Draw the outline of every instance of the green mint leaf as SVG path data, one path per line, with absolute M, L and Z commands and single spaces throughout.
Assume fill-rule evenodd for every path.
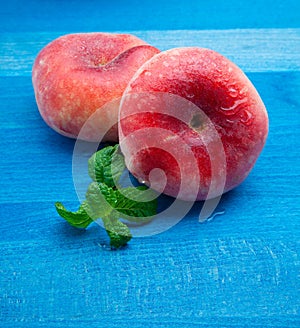
M 55 206 L 57 211 L 59 215 L 63 218 L 71 225 L 77 228 L 86 228 L 89 224 L 93 222 L 93 221 L 86 211 L 86 204 L 84 201 L 79 207 L 78 211 L 74 212 L 69 211 L 64 207 L 62 203 L 56 201 Z
M 93 181 L 106 184 L 109 187 L 114 187 L 118 181 L 125 168 L 124 158 L 119 152 L 119 144 L 114 146 L 108 146 L 98 151 L 89 159 L 88 164 L 88 168 L 89 174 Z
M 149 221 L 156 213 L 157 209 L 157 201 L 155 197 L 156 196 L 155 192 L 149 189 L 145 186 L 121 188 L 122 189 L 114 189 L 101 183 L 99 184 L 95 183 L 91 183 L 86 194 L 86 201 L 88 208 L 88 213 L 94 220 L 101 217 L 106 217 L 113 213 L 118 213 L 119 217 L 125 218 L 130 221 L 139 222 Z M 146 189 L 148 194 L 143 193 Z
M 89 186 L 86 194 L 86 198 L 87 212 L 94 220 L 100 218 L 107 217 L 112 213 L 113 209 L 111 204 L 113 204 L 117 201 L 114 189 L 108 186 L 103 183 L 92 182 Z
M 129 187 L 114 191 L 117 201 L 112 204 L 115 210 L 125 215 L 122 217 L 130 221 L 139 222 L 143 222 L 151 220 L 153 216 L 157 213 L 157 204 L 156 193 L 145 186 L 138 187 Z
M 126 245 L 130 240 L 132 236 L 129 229 L 126 224 L 125 224 L 118 220 L 116 216 L 112 215 L 111 216 L 107 218 L 107 217 L 102 218 L 103 220 L 104 226 L 110 239 L 110 246 L 114 247 L 115 248 L 119 248 Z

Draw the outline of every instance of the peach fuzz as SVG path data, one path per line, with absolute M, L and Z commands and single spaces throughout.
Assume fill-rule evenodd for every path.
M 140 66 L 160 51 L 133 35 L 123 34 L 99 33 L 79 33 L 62 36 L 51 42 L 40 51 L 33 65 L 32 78 L 35 95 L 39 111 L 46 123 L 57 132 L 65 136 L 76 138 L 85 122 L 97 110 L 101 111 L 97 116 L 98 121 L 94 123 L 94 129 L 100 128 L 104 130 L 111 126 L 111 122 L 117 122 L 119 101 L 129 81 Z M 79 136 L 83 139 L 89 141 L 97 141 L 98 132 L 92 129 Z M 117 125 L 114 125 L 105 136 L 104 140 L 118 141 Z
M 207 49 L 192 47 L 167 50 L 156 55 L 140 67 L 124 92 L 120 107 L 119 134 L 121 149 L 125 156 L 127 167 L 135 177 L 161 192 L 160 182 L 163 178 L 163 174 L 151 174 L 157 169 L 163 170 L 167 181 L 163 189 L 163 193 L 185 200 L 201 200 L 217 197 L 239 185 L 248 176 L 264 146 L 268 132 L 268 116 L 264 105 L 256 89 L 239 67 L 217 52 Z M 181 186 L 183 191 L 178 196 Z M 194 182 L 199 178 L 199 183 Z M 181 181 L 183 175 L 185 180 Z

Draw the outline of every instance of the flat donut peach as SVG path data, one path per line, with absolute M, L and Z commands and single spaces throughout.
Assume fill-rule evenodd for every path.
M 37 104 L 41 115 L 47 124 L 62 135 L 73 138 L 77 137 L 83 125 L 96 110 L 104 108 L 102 113 L 96 116 L 99 121 L 94 122 L 94 129 L 86 129 L 80 134 L 80 138 L 89 141 L 98 141 L 97 127 L 105 131 L 114 123 L 117 122 L 119 101 L 130 79 L 141 65 L 159 51 L 133 35 L 123 34 L 97 33 L 81 33 L 66 35 L 54 40 L 41 50 L 34 63 L 32 73 L 32 78 Z M 118 141 L 117 125 L 114 125 L 102 140 Z
M 264 146 L 268 132 L 268 116 L 264 105 L 254 86 L 242 71 L 232 62 L 217 52 L 207 49 L 192 47 L 172 49 L 155 55 L 138 70 L 123 95 L 120 108 L 119 133 L 121 148 L 125 156 L 127 167 L 135 177 L 154 188 L 171 196 L 187 200 L 202 200 L 219 196 L 237 186 L 248 176 Z M 159 185 L 163 178 L 163 174 L 154 174 L 156 169 L 162 170 L 167 180 L 165 187 Z

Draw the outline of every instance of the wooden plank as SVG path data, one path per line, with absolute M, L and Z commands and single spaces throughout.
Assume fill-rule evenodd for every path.
M 295 28 L 293 29 L 251 29 L 190 31 L 180 30 L 175 31 L 171 30 L 161 31 L 126 31 L 136 35 L 162 50 L 178 47 L 194 46 L 211 48 L 223 54 L 232 60 L 246 72 L 287 71 L 291 70 L 296 71 L 300 70 L 300 29 Z M 66 34 L 63 32 L 51 32 L 46 33 L 3 33 L 0 37 L 0 49 L 1 53 L 0 62 L 0 76 L 27 76 L 31 75 L 31 69 L 35 58 L 39 51 L 48 43 L 61 35 Z
M 253 1 L 227 0 L 202 1 L 188 0 L 165 0 L 155 1 L 151 0 L 135 1 L 119 1 L 114 2 L 93 0 L 83 2 L 78 0 L 66 1 L 51 1 L 27 0 L 26 5 L 18 0 L 9 0 L 3 5 L 1 10 L 0 31 L 21 31 L 25 32 L 62 31 L 96 31 L 123 30 L 127 29 L 134 30 L 147 30 L 188 29 L 192 30 L 209 29 L 254 28 L 262 27 L 266 28 L 277 27 L 285 28 L 292 27 L 299 27 L 300 18 L 299 14 L 300 10 L 299 1 L 295 0 L 275 0 Z

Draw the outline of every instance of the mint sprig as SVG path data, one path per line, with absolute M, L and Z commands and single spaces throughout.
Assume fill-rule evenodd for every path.
M 56 209 L 59 215 L 67 221 L 71 225 L 78 228 L 86 228 L 94 221 L 101 218 L 110 239 L 110 245 L 115 248 L 119 248 L 125 245 L 132 237 L 128 226 L 119 219 L 136 222 L 146 222 L 152 219 L 157 212 L 157 201 L 155 197 L 155 193 L 145 186 L 122 188 L 119 183 L 119 179 L 126 168 L 124 158 L 119 151 L 119 145 L 105 147 L 96 153 L 88 160 L 88 171 L 90 176 L 93 181 L 89 186 L 86 195 L 86 199 L 80 206 L 76 212 L 68 211 L 59 201 L 55 205 Z

